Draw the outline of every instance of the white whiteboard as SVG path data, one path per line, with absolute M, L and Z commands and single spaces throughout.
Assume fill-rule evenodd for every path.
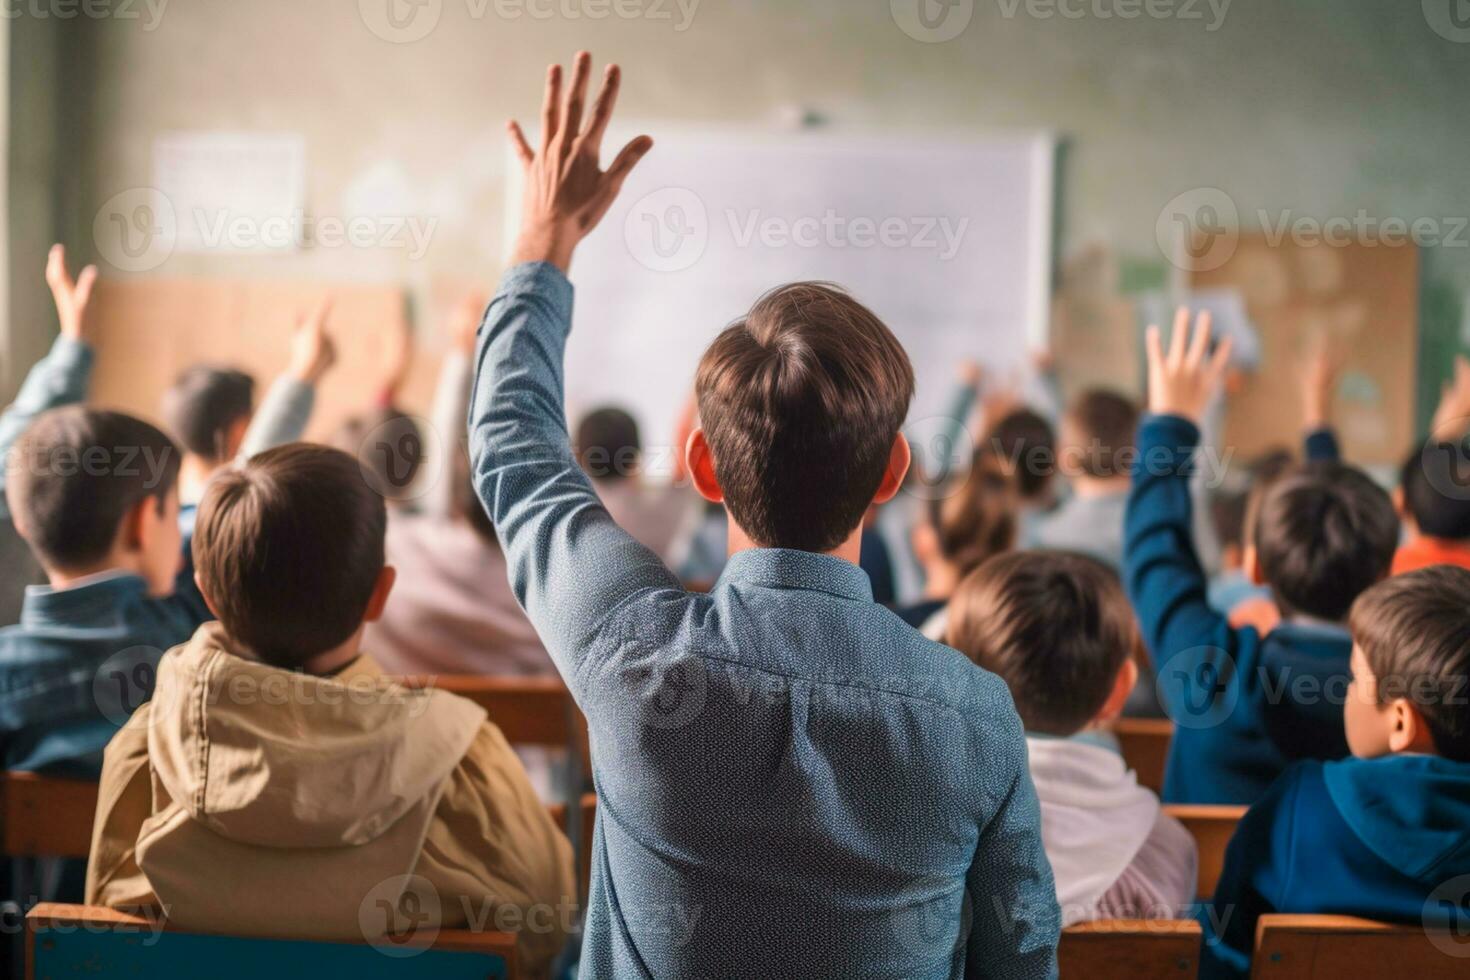
M 661 476 L 679 410 L 690 392 L 698 359 L 712 338 L 772 286 L 814 278 L 840 283 L 875 311 L 904 343 L 916 370 L 917 388 L 910 425 L 944 412 L 961 358 L 976 358 L 997 375 L 1025 373 L 1031 350 L 1044 344 L 1049 315 L 1054 143 L 1048 135 L 926 137 L 731 130 L 682 130 L 650 125 L 656 144 L 627 181 L 619 200 L 574 257 L 571 277 L 578 291 L 567 361 L 568 412 L 571 423 L 592 408 L 614 403 L 638 418 L 652 478 Z M 603 154 L 610 159 L 628 134 L 609 134 Z M 509 201 L 519 202 L 519 165 L 515 164 Z

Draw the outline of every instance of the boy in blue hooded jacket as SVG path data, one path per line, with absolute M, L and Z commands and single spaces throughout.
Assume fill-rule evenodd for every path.
M 1231 841 L 1213 902 L 1206 909 L 1202 978 L 1246 976 L 1258 918 L 1270 913 L 1343 914 L 1463 931 L 1465 894 L 1470 893 L 1470 663 L 1470 569 L 1439 564 L 1388 579 L 1364 592 L 1351 608 L 1352 678 L 1343 715 L 1352 758 L 1331 762 L 1306 761 L 1288 770 L 1247 814 Z

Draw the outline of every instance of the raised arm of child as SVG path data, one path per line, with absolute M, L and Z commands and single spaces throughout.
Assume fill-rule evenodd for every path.
M 1193 543 L 1191 479 L 1200 438 L 1198 422 L 1222 380 L 1230 349 L 1228 338 L 1211 354 L 1210 313 L 1201 313 L 1191 332 L 1188 310 L 1181 308 L 1176 315 L 1173 334 L 1166 352 L 1158 327 L 1150 327 L 1147 336 L 1149 414 L 1140 427 L 1132 485 L 1125 516 L 1125 582 L 1164 691 L 1174 692 L 1175 673 L 1184 678 L 1178 696 L 1187 696 L 1194 705 L 1200 704 L 1188 690 L 1198 675 L 1223 676 L 1236 647 L 1236 635 L 1222 615 L 1211 608 L 1207 599 L 1207 581 Z M 1205 658 L 1185 671 L 1171 669 L 1170 661 L 1189 650 Z M 1168 710 L 1177 718 L 1178 705 L 1166 703 Z
M 86 314 L 98 272 L 96 266 L 88 265 L 74 280 L 67 268 L 64 245 L 56 244 L 49 252 L 45 275 L 57 309 L 60 332 L 49 353 L 32 367 L 13 402 L 0 416 L 0 519 L 9 519 L 9 509 L 4 495 L 5 473 L 11 448 L 30 424 L 38 415 L 55 408 L 84 401 L 88 392 L 94 356 L 85 331 Z
M 1320 334 L 1313 338 L 1302 367 L 1301 390 L 1303 401 L 1304 435 L 1304 455 L 1308 461 L 1337 462 L 1341 457 L 1340 447 L 1331 422 L 1331 406 L 1342 367 L 1340 355 L 1329 342 L 1325 334 Z
M 334 301 L 328 295 L 308 313 L 300 316 L 292 340 L 288 370 L 276 379 L 262 401 L 244 436 L 237 459 L 241 462 L 270 448 L 299 440 L 304 432 L 314 407 L 316 387 L 321 378 L 336 360 L 335 344 L 325 328 Z

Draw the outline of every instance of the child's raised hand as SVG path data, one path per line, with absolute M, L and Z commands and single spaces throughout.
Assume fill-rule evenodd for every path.
M 1470 362 L 1464 355 L 1456 355 L 1453 378 L 1444 384 L 1440 401 L 1433 418 L 1431 429 L 1434 438 L 1443 442 L 1453 442 L 1459 440 L 1470 427 Z
M 333 300 L 329 294 L 310 313 L 300 318 L 292 338 L 289 374 L 307 384 L 315 384 L 335 361 L 336 355 L 334 342 L 324 328 L 331 309 Z
M 86 266 L 74 282 L 66 266 L 65 248 L 62 244 L 54 244 L 49 252 L 45 276 L 53 296 L 58 315 L 61 334 L 73 340 L 82 340 L 85 316 L 98 271 L 95 265 Z
M 488 301 L 482 292 L 473 291 L 463 296 L 451 312 L 448 323 L 450 339 L 454 348 L 467 355 L 473 355 L 478 329 Z
M 1310 430 L 1324 427 L 1328 424 L 1332 399 L 1342 367 L 1340 352 L 1334 350 L 1325 333 L 1319 333 L 1312 337 L 1302 364 L 1301 377 L 1303 408 L 1305 427 Z
M 511 138 L 524 168 L 525 184 L 520 235 L 512 257 L 512 262 L 547 261 L 566 271 L 576 245 L 593 229 L 609 209 L 626 177 L 652 145 L 650 137 L 640 136 L 626 144 L 605 172 L 600 168 L 600 144 L 611 117 L 620 84 L 620 70 L 615 64 L 607 67 L 602 88 L 585 128 L 582 120 L 592 57 L 585 51 L 576 55 L 571 85 L 562 101 L 560 65 L 552 65 L 548 71 L 542 114 L 542 132 L 539 150 L 534 152 L 516 121 L 507 123 Z
M 1156 414 L 1176 415 L 1198 423 L 1214 393 L 1219 389 L 1228 363 L 1231 341 L 1227 338 L 1211 353 L 1210 312 L 1199 313 L 1191 332 L 1188 308 L 1180 307 L 1176 313 L 1172 334 L 1167 352 L 1165 352 L 1159 327 L 1149 326 L 1146 337 L 1149 381 L 1149 410 Z

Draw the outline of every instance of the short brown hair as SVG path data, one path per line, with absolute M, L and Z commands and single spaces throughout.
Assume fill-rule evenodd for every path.
M 165 423 L 182 445 L 185 451 L 212 461 L 221 461 L 225 454 L 225 435 L 233 423 L 252 414 L 254 399 L 254 381 L 249 375 L 235 369 L 197 365 L 184 371 L 163 397 L 162 412 Z
M 1008 551 L 1014 546 L 1017 533 L 1017 494 L 1013 483 L 1005 474 L 999 461 L 990 452 L 982 451 L 975 454 L 973 466 L 953 493 L 930 501 L 929 516 L 942 555 L 964 575 L 995 555 Z
M 142 501 L 153 498 L 161 515 L 170 492 L 176 487 L 180 463 L 180 452 L 167 435 L 151 424 L 122 413 L 69 406 L 40 414 L 20 438 L 7 462 L 7 497 L 17 528 L 45 568 L 65 570 L 84 569 L 104 559 L 112 549 L 125 517 Z
M 911 364 L 897 339 L 873 313 L 841 289 L 829 284 L 809 282 L 783 286 L 762 296 L 748 314 L 721 333 L 704 354 L 695 379 L 699 413 L 712 452 L 714 468 L 732 518 L 758 545 L 822 552 L 836 548 L 856 529 L 879 487 L 914 390 Z
M 1080 464 L 1083 473 L 1096 478 L 1110 478 L 1125 475 L 1129 472 L 1139 419 L 1139 411 L 1135 402 L 1115 392 L 1101 389 L 1093 389 L 1084 392 L 1075 400 L 1068 411 L 1068 416 L 1078 428 L 1085 443 Z
M 994 426 L 986 440 L 986 446 L 1006 463 L 1021 497 L 1028 501 L 1036 501 L 1043 497 L 1054 476 L 1056 468 L 1056 435 L 1049 421 L 1032 409 L 1019 409 L 1009 413 Z
M 201 586 L 228 634 L 267 664 L 292 669 L 345 641 L 359 627 L 385 561 L 386 508 L 383 498 L 368 486 L 355 458 L 339 450 L 308 444 L 292 444 L 260 453 L 243 466 L 225 470 L 212 479 L 199 508 L 192 549 Z
M 1294 468 L 1270 483 L 1248 518 L 1262 576 L 1270 586 L 1283 615 L 1304 614 L 1332 621 L 1343 620 L 1357 596 L 1387 574 L 1399 541 L 1400 523 L 1388 494 L 1358 469 L 1333 462 L 1313 462 Z
M 1458 566 L 1437 565 L 1395 576 L 1366 589 L 1352 605 L 1349 621 L 1355 643 L 1360 647 L 1378 683 L 1379 698 L 1384 701 L 1402 697 L 1411 700 L 1422 714 L 1439 755 L 1460 762 L 1470 762 L 1470 706 L 1467 702 L 1467 684 L 1470 680 L 1470 570 Z
M 950 603 L 946 642 L 1006 681 L 1026 731 L 1068 737 L 1085 727 L 1101 711 L 1126 660 L 1142 649 L 1136 621 L 1116 574 L 1107 565 L 1087 556 L 1066 552 L 1027 551 L 992 558 L 964 579 Z

